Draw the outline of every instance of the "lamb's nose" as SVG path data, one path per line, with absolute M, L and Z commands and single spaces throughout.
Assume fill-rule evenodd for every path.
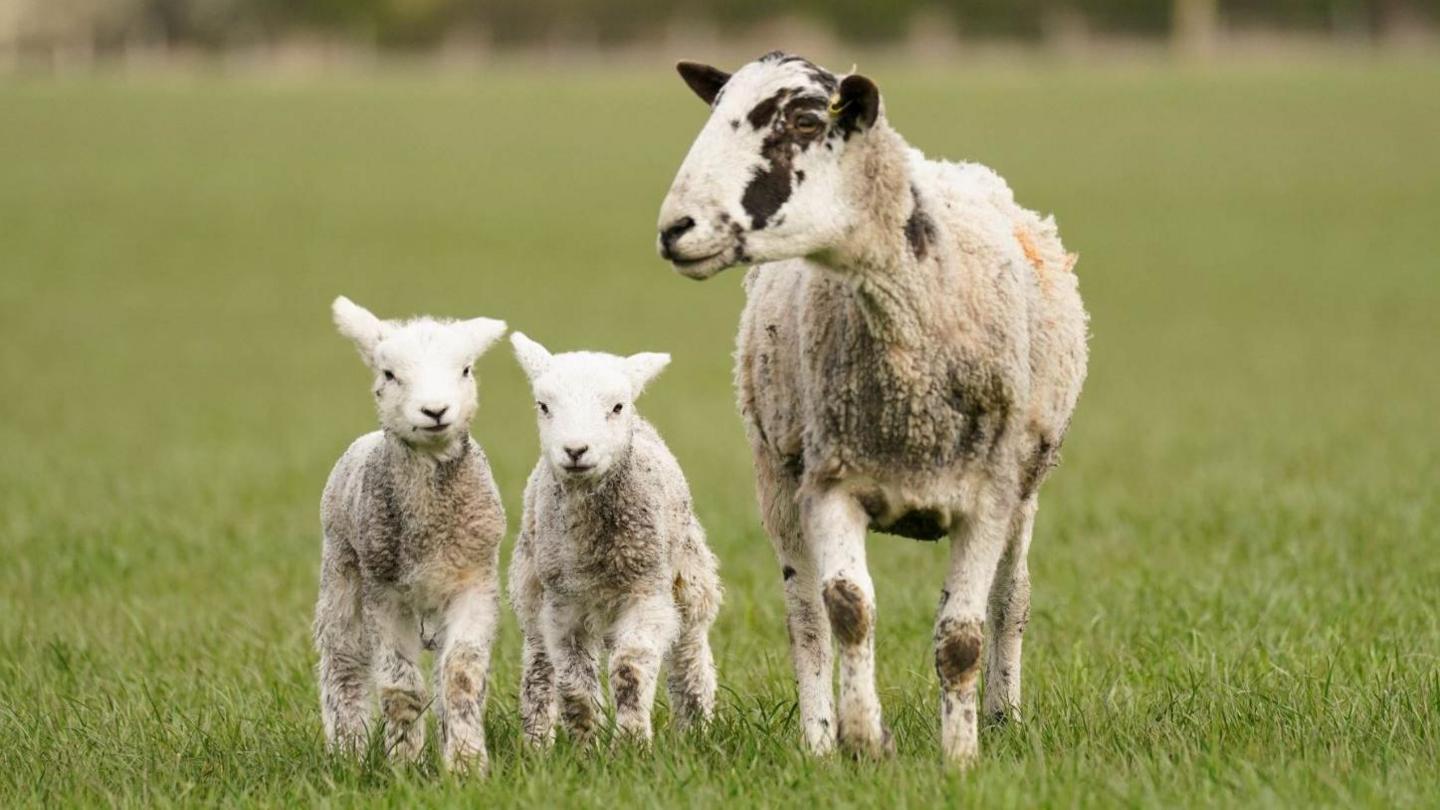
M 570 458 L 572 462 L 578 462 L 588 450 L 588 445 L 581 445 L 579 446 L 568 446 L 564 447 L 564 451 Z
M 672 223 L 661 231 L 660 238 L 662 253 L 667 259 L 671 257 L 673 244 L 676 240 L 695 227 L 695 222 L 692 217 L 685 216 Z
M 420 409 L 422 413 L 438 422 L 448 410 L 448 406 L 425 406 Z

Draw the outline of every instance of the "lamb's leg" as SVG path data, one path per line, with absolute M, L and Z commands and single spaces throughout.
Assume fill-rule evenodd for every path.
M 542 632 L 536 620 L 532 626 L 523 626 L 522 669 L 519 700 L 522 729 L 525 741 L 532 745 L 546 747 L 553 742 L 556 711 L 555 670 L 545 649 Z
M 610 686 L 613 693 L 617 726 L 622 734 L 641 741 L 648 741 L 651 737 L 651 711 L 660 665 L 675 636 L 678 625 L 678 615 L 669 590 L 662 593 L 645 596 L 626 606 L 619 615 L 613 629 L 614 642 L 610 660 Z
M 488 764 L 484 725 L 484 708 L 486 699 L 491 652 L 495 637 L 499 611 L 498 584 L 492 579 L 485 584 L 462 591 L 452 599 L 446 609 L 444 646 L 440 657 L 438 685 L 444 764 L 450 769 L 483 772 Z
M 1022 637 L 1028 621 L 1031 595 L 1027 559 L 1038 501 L 1033 497 L 1019 505 L 1011 522 L 1009 536 L 990 591 L 986 633 L 989 643 L 986 648 L 984 680 L 984 707 L 986 719 L 995 722 L 1018 717 L 1020 708 L 1022 659 Z
M 819 571 L 815 556 L 803 535 L 797 498 L 798 483 L 766 450 L 756 451 L 757 491 L 763 521 L 777 556 L 783 580 L 791 658 L 797 686 L 799 711 L 805 743 L 811 754 L 826 755 L 834 748 L 836 738 L 833 677 L 833 654 L 830 630 L 821 596 Z
M 418 665 L 421 643 L 417 616 L 392 589 L 378 587 L 370 589 L 365 598 L 366 619 L 374 634 L 374 675 L 380 698 L 381 710 L 385 725 L 386 752 L 395 759 L 408 762 L 417 760 L 424 746 L 424 723 L 420 721 L 426 702 L 424 679 Z
M 582 745 L 590 742 L 594 736 L 599 708 L 599 687 L 597 645 L 580 612 L 572 606 L 547 602 L 542 617 L 546 642 L 546 653 L 554 667 L 561 719 L 573 738 Z
M 321 584 L 314 625 L 314 637 L 319 657 L 319 691 L 326 740 L 331 749 L 356 754 L 364 748 L 367 738 L 367 723 L 370 709 L 371 665 L 370 641 L 363 619 L 357 570 L 327 560 L 322 569 Z
M 810 497 L 804 503 L 804 530 L 819 563 L 821 592 L 833 635 L 838 643 L 840 663 L 838 734 L 840 744 L 856 755 L 878 758 L 893 753 L 893 741 L 884 725 L 875 682 L 875 630 L 877 613 L 872 580 L 868 572 L 864 544 L 869 519 L 855 499 L 841 492 L 832 491 Z
M 680 729 L 705 724 L 713 717 L 716 688 L 715 664 L 708 639 L 709 630 L 716 617 L 721 599 L 721 590 L 713 558 L 704 545 L 703 533 L 697 523 L 676 571 L 674 594 L 681 621 L 680 633 L 670 651 L 668 685 L 675 726 Z
M 947 760 L 963 766 L 978 756 L 977 687 L 980 673 L 986 603 L 998 561 L 1004 548 L 1009 522 L 1009 510 L 981 509 L 964 521 L 951 538 L 951 559 L 935 627 L 935 663 L 941 686 L 941 748 Z

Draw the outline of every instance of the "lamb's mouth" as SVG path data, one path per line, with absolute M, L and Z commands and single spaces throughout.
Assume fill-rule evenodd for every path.
M 568 473 L 574 475 L 578 475 L 590 472 L 596 467 L 593 465 L 571 464 L 573 465 L 562 465 L 562 468 Z
M 444 424 L 439 424 L 421 427 L 417 429 L 432 433 L 439 433 L 449 428 L 450 424 L 446 423 Z
M 672 257 L 670 261 L 672 265 L 680 274 L 695 280 L 706 280 L 734 263 L 731 248 L 726 248 L 717 252 L 704 256 L 693 258 Z

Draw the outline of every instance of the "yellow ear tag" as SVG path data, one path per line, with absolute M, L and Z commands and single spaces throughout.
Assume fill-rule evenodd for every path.
M 840 96 L 837 92 L 830 100 L 828 110 L 828 114 L 833 118 L 838 117 L 848 105 L 848 101 L 845 105 L 840 103 Z

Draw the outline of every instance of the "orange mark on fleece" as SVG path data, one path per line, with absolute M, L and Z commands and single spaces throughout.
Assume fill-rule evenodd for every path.
M 1021 226 L 1017 226 L 1013 232 L 1026 258 L 1036 270 L 1044 270 L 1044 261 L 1029 232 Z

